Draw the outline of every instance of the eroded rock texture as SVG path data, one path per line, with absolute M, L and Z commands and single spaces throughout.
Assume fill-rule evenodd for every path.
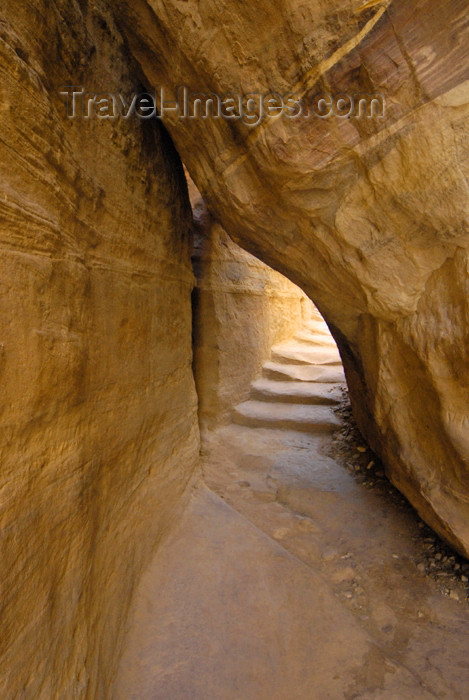
M 172 120 L 169 112 L 166 123 L 186 164 L 215 217 L 238 242 L 301 286 L 318 306 L 328 322 L 341 349 L 357 418 L 373 446 L 384 458 L 390 476 L 432 526 L 462 552 L 469 553 L 469 490 L 468 235 L 468 0 L 444 0 L 436 5 L 430 0 L 363 3 L 359 0 L 304 1 L 240 3 L 236 0 L 169 2 L 165 0 L 118 0 L 120 19 L 149 84 L 166 86 L 168 96 L 177 86 L 185 85 L 192 91 L 278 93 L 294 91 L 307 98 L 319 91 L 333 93 L 382 92 L 388 105 L 384 119 L 276 119 L 251 127 L 221 119 Z
M 228 421 L 235 405 L 248 398 L 251 390 L 251 382 L 260 374 L 263 362 L 270 357 L 272 345 L 291 338 L 313 311 L 313 304 L 298 287 L 234 243 L 218 223 L 212 220 L 199 194 L 193 200 L 195 239 L 194 268 L 198 282 L 193 295 L 194 372 L 199 403 L 199 423 L 210 428 Z
M 36 700 L 106 698 L 116 667 L 132 590 L 168 523 L 179 513 L 181 498 L 193 474 L 198 448 L 195 392 L 191 372 L 191 320 L 190 211 L 179 159 L 158 124 L 132 121 L 68 121 L 56 89 L 61 85 L 101 81 L 110 90 L 135 90 L 140 81 L 112 17 L 103 3 L 45 2 L 1 4 L 0 43 L 1 129 L 0 152 L 0 241 L 1 255 L 0 374 L 2 387 L 0 402 L 1 580 L 0 697 Z

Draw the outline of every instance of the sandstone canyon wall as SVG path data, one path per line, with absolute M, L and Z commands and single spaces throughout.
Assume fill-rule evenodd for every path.
M 188 86 L 192 91 L 281 92 L 382 92 L 388 101 L 385 119 L 272 119 L 254 128 L 223 120 L 165 120 L 174 141 L 212 213 L 232 238 L 302 287 L 327 319 L 342 352 L 357 419 L 374 447 L 384 458 L 390 477 L 434 527 L 462 552 L 469 554 L 469 478 L 468 139 L 467 0 L 367 2 L 344 0 L 241 3 L 237 0 L 115 0 L 110 10 L 103 0 L 22 3 L 0 0 L 1 246 L 0 376 L 2 581 L 0 695 L 34 700 L 104 698 L 115 670 L 126 612 L 137 578 L 181 507 L 196 470 L 198 439 L 195 392 L 191 370 L 191 322 L 190 211 L 179 158 L 158 121 L 120 120 L 68 120 L 56 90 L 62 84 L 82 84 L 91 90 L 131 94 L 145 85 Z
M 34 700 L 106 698 L 116 667 L 125 618 L 135 584 L 159 540 L 179 511 L 195 470 L 198 448 L 196 401 L 191 369 L 191 320 L 190 209 L 180 160 L 160 125 L 130 120 L 81 122 L 67 119 L 56 89 L 62 84 L 89 85 L 102 90 L 130 91 L 139 86 L 139 76 L 112 17 L 103 2 L 1 2 L 0 43 L 0 234 L 1 256 L 0 373 L 2 386 L 0 402 L 1 462 L 0 479 L 1 579 L 0 698 Z
M 273 270 L 233 242 L 219 224 L 212 220 L 200 198 L 193 201 L 195 237 L 194 267 L 197 283 L 193 296 L 194 371 L 199 404 L 199 423 L 212 428 L 229 420 L 233 407 L 250 396 L 251 382 L 259 375 L 263 362 L 269 358 L 272 345 L 291 338 L 313 311 L 313 305 L 303 292 L 281 274 Z
M 315 93 L 381 93 L 386 99 L 385 118 L 276 118 L 250 128 L 240 120 L 174 118 L 166 112 L 166 124 L 184 161 L 212 213 L 236 241 L 302 287 L 319 308 L 333 332 L 341 350 L 357 419 L 375 450 L 384 458 L 389 476 L 416 507 L 424 518 L 461 552 L 469 555 L 469 424 L 468 194 L 469 74 L 467 55 L 469 6 L 467 0 L 371 2 L 344 0 L 240 3 L 236 0 L 192 0 L 168 3 L 164 0 L 118 0 L 119 20 L 150 85 L 165 86 L 168 101 L 182 84 L 193 92 L 280 94 L 294 92 L 308 101 Z

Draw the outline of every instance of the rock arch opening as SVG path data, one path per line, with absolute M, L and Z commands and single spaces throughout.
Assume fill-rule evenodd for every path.
M 310 380 L 320 382 L 323 374 L 324 383 L 345 381 L 341 365 L 335 369 L 334 364 L 341 364 L 335 343 L 319 313 L 307 296 L 295 285 L 233 242 L 219 224 L 213 220 L 193 183 L 188 180 L 194 214 L 194 247 L 193 264 L 196 281 L 193 297 L 194 372 L 199 401 L 199 419 L 201 426 L 218 426 L 231 419 L 235 406 L 245 401 L 261 389 L 253 387 L 253 382 L 262 377 L 268 383 L 274 375 L 283 381 L 301 382 L 301 374 L 307 380 L 307 365 L 317 349 L 317 363 L 325 365 L 323 372 L 310 370 Z M 311 335 L 316 323 L 318 336 L 315 342 Z
M 256 83 L 259 91 L 267 93 L 273 82 L 287 91 L 294 85 L 307 91 L 326 82 L 331 93 L 382 92 L 391 106 L 384 118 L 375 120 L 272 120 L 253 129 L 240 122 L 211 119 L 184 120 L 170 114 L 165 122 L 183 159 L 213 213 L 232 238 L 299 285 L 317 304 L 340 346 L 355 412 L 363 433 L 383 459 L 391 479 L 439 534 L 464 554 L 469 551 L 467 475 L 469 450 L 467 432 L 468 381 L 467 344 L 467 160 L 461 155 L 467 150 L 466 39 L 465 4 L 447 0 L 441 8 L 459 38 L 447 52 L 447 25 L 436 20 L 430 0 L 426 0 L 415 10 L 402 2 L 366 4 L 360 13 L 341 0 L 334 1 L 334 10 L 311 6 L 299 20 L 299 8 L 289 6 L 290 29 L 287 33 L 283 11 L 275 11 L 268 21 L 255 21 L 251 7 L 211 1 L 202 9 L 195 1 L 184 4 L 182 32 L 176 17 L 159 2 L 131 4 L 121 0 L 118 5 L 125 34 L 149 84 L 177 86 L 223 94 L 227 85 L 247 87 Z M 209 15 L 215 27 L 231 16 L 230 31 L 219 38 L 208 69 L 205 42 L 198 33 Z M 251 44 L 277 47 L 249 58 Z M 304 33 L 313 38 L 305 55 Z M 428 46 L 435 47 L 431 63 L 426 59 Z M 445 176 L 428 178 L 429 167 Z M 245 60 L 239 60 L 238 47 L 245 47 Z M 329 20 L 336 10 L 337 22 Z

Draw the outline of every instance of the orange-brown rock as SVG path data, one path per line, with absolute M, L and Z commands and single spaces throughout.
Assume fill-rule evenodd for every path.
M 345 93 L 381 93 L 386 99 L 385 118 L 269 119 L 255 127 L 222 119 L 177 119 L 166 113 L 166 123 L 181 155 L 214 216 L 238 242 L 298 284 L 318 306 L 331 327 L 341 350 L 357 418 L 373 446 L 385 459 L 389 476 L 433 527 L 462 552 L 469 553 L 469 469 L 468 256 L 468 43 L 467 0 L 445 0 L 437 5 L 429 0 L 364 3 L 359 0 L 333 0 L 329 2 L 241 3 L 233 0 L 169 2 L 161 0 L 118 0 L 119 18 L 150 85 L 165 85 L 168 100 L 180 84 L 194 92 L 283 94 L 293 91 L 307 98 L 316 92 Z
M 344 0 L 324 2 L 250 3 L 231 0 L 96 0 L 38 2 L 2 4 L 0 28 L 0 215 L 1 277 L 0 378 L 2 584 L 0 660 L 0 697 L 32 700 L 109 698 L 133 591 L 164 534 L 177 519 L 194 477 L 199 447 L 194 384 L 191 369 L 191 323 L 190 210 L 180 160 L 164 129 L 154 120 L 68 120 L 58 87 L 76 83 L 97 91 L 132 93 L 145 82 L 172 90 L 184 83 L 192 91 L 285 92 L 381 92 L 387 99 L 384 119 L 275 119 L 254 127 L 221 119 L 165 120 L 178 149 L 215 217 L 233 239 L 302 287 L 322 311 L 339 345 L 360 426 L 385 459 L 389 475 L 429 522 L 460 551 L 469 554 L 468 417 L 468 136 L 467 0 L 367 2 Z
M 4 700 L 62 700 L 107 698 L 118 660 L 131 593 L 167 526 L 178 515 L 198 457 L 196 402 L 191 369 L 191 320 L 190 211 L 179 159 L 159 124 L 130 120 L 81 122 L 67 119 L 57 90 L 60 85 L 99 82 L 112 91 L 131 90 L 140 79 L 106 3 L 39 2 L 2 4 L 0 31 L 1 138 L 0 143 L 0 231 L 1 265 L 0 363 L 1 505 L 0 697 Z

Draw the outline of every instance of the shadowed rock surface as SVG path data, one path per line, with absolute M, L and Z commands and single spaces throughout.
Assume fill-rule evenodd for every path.
M 134 121 L 70 121 L 56 90 L 65 83 L 101 81 L 109 90 L 132 90 L 140 78 L 105 2 L 77 3 L 64 2 L 0 3 L 0 175 L 0 465 L 1 598 L 0 603 L 0 697 L 4 700 L 65 700 L 106 698 L 115 672 L 126 615 L 136 583 L 172 520 L 182 512 L 187 485 L 195 475 L 199 449 L 196 398 L 191 368 L 191 321 L 190 210 L 180 161 L 162 127 Z

